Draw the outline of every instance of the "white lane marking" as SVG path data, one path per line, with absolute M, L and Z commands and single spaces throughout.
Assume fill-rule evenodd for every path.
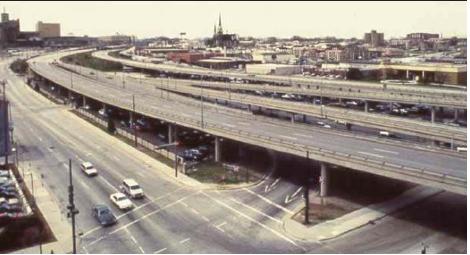
M 119 192 L 120 192 L 119 190 L 110 183 L 103 177 L 100 175 L 98 175 L 98 179 L 99 178 L 114 190 L 114 191 Z
M 236 126 L 235 125 L 224 123 L 222 123 L 222 125 L 227 126 L 232 128 Z
M 277 136 L 287 139 L 293 140 L 297 140 L 297 138 L 295 137 L 280 135 Z
M 161 249 L 159 250 L 154 252 L 154 254 L 157 254 L 162 252 L 168 249 L 166 248 Z
M 38 137 L 39 141 L 42 142 L 44 140 L 40 137 Z
M 181 244 L 188 242 L 190 239 L 191 238 L 187 238 L 178 242 Z
M 301 190 L 302 190 L 303 187 L 299 187 L 294 193 L 294 195 L 293 193 L 291 197 L 291 195 L 287 195 L 285 199 L 284 203 L 287 204 L 293 201 Z
M 140 221 L 164 210 L 175 205 L 188 198 L 197 194 L 201 193 L 201 191 L 198 192 L 194 193 L 193 193 L 186 196 L 165 206 L 155 210 L 145 215 L 126 224 L 121 227 L 116 229 L 108 234 L 109 235 L 111 235 L 124 229 L 125 229 L 130 226 L 135 224 Z
M 190 117 L 192 116 L 184 113 L 179 113 L 182 115 L 186 117 Z
M 114 155 L 112 156 L 114 160 L 119 161 L 121 160 L 116 156 Z
M 398 152 L 386 150 L 375 148 L 374 149 L 375 151 L 384 152 L 384 153 L 388 153 L 396 155 L 400 154 Z
M 210 196 L 204 192 L 201 192 L 201 194 L 205 195 L 205 196 L 226 208 L 234 212 L 250 221 L 271 232 L 282 239 L 294 245 L 303 249 L 304 248 L 298 245 L 292 240 L 273 229 L 259 222 L 247 215 L 237 210 L 223 202 Z
M 272 205 L 292 215 L 294 214 L 294 212 L 280 205 L 279 205 L 264 197 L 246 188 L 244 188 L 242 189 L 258 197 L 267 203 Z
M 280 177 L 278 178 L 272 183 L 268 185 L 266 185 L 265 189 L 265 193 L 266 193 L 274 189 L 275 185 L 280 181 Z
M 200 213 L 198 211 L 193 208 L 191 208 L 191 211 L 196 214 L 199 215 Z
M 207 222 L 211 221 L 205 216 L 201 216 L 203 219 L 204 220 Z
M 135 238 L 130 232 L 128 229 L 125 229 L 126 233 L 130 236 L 131 240 L 132 240 L 141 252 L 143 254 L 145 254 L 145 252 L 141 246 L 139 244 Z
M 104 239 L 106 236 L 101 236 L 101 237 L 93 241 L 86 245 L 89 247 Z
M 82 249 L 86 252 L 84 253 L 89 254 L 89 251 L 85 248 L 87 247 L 82 247 Z
M 307 135 L 299 133 L 293 133 L 293 135 L 307 138 L 313 138 L 313 136 L 309 135 Z
M 251 210 L 257 213 L 274 221 L 280 224 L 282 223 L 282 221 L 275 218 L 271 216 L 266 214 L 259 210 L 253 207 L 243 203 L 233 198 L 231 198 L 231 202 L 232 201 Z
M 376 154 L 365 152 L 359 151 L 358 153 L 362 154 L 376 157 L 381 158 L 385 157 L 377 154 Z
M 185 202 L 181 202 L 182 205 L 186 207 L 188 207 L 188 206 Z
M 214 227 L 218 229 L 220 231 L 224 233 L 225 233 L 225 230 L 221 228 L 222 226 L 226 225 L 226 224 L 225 220 L 224 222 L 218 225 L 214 225 Z

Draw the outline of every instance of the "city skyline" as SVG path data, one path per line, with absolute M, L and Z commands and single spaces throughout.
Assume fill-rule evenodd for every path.
M 219 12 L 222 16 L 224 32 L 235 33 L 241 36 L 268 37 L 272 36 L 286 38 L 296 35 L 306 37 L 319 37 L 332 36 L 340 38 L 362 38 L 365 32 L 372 30 L 384 33 L 385 39 L 403 37 L 408 33 L 417 32 L 439 33 L 446 37 L 457 36 L 466 38 L 466 2 L 433 2 L 429 3 L 415 2 L 408 3 L 398 2 L 379 3 L 361 2 L 348 3 L 344 2 L 329 3 L 325 2 L 278 2 L 266 4 L 258 2 L 248 3 L 208 2 L 197 3 L 193 2 L 164 3 L 142 2 L 97 2 L 89 3 L 77 2 L 67 3 L 47 2 L 35 3 L 9 2 L 3 6 L 10 15 L 10 19 L 20 19 L 21 29 L 25 31 L 33 31 L 38 21 L 60 23 L 64 36 L 69 34 L 95 36 L 109 35 L 118 33 L 132 35 L 142 38 L 161 36 L 178 37 L 180 32 L 185 32 L 188 38 L 211 37 L 214 24 L 218 21 Z M 101 22 L 105 11 L 107 22 Z M 444 20 L 447 22 L 429 22 Z

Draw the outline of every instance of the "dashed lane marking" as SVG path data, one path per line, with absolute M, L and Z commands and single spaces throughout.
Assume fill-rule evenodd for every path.
M 296 139 L 298 138 L 289 136 L 281 135 L 277 135 L 280 137 L 287 139 L 294 140 L 298 140 Z
M 365 152 L 359 151 L 358 153 L 371 156 L 381 158 L 385 157 L 384 156 L 372 153 Z
M 190 238 L 186 238 L 186 239 L 180 241 L 179 243 L 182 244 L 187 242 L 191 239 Z
M 110 183 L 103 177 L 100 175 L 98 175 L 99 180 L 100 179 L 113 189 L 114 191 L 119 192 L 120 192 L 119 190 Z
M 163 251 L 167 250 L 167 248 L 163 248 L 159 250 L 154 252 L 154 254 L 158 254 L 163 252 Z
M 392 154 L 397 155 L 400 153 L 393 151 L 386 150 L 375 148 L 373 149 L 376 151 Z

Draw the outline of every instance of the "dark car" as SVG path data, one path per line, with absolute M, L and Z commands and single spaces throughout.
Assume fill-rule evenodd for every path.
M 108 226 L 113 225 L 117 223 L 117 219 L 112 212 L 110 208 L 105 205 L 95 205 L 92 209 L 92 214 L 102 226 Z

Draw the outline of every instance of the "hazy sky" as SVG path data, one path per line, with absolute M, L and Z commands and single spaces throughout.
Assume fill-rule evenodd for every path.
M 374 29 L 385 33 L 386 38 L 403 36 L 411 32 L 426 32 L 441 33 L 445 36 L 466 36 L 466 2 L 295 2 L 92 2 L 0 2 L 13 19 L 19 18 L 21 30 L 28 31 L 35 30 L 36 21 L 61 23 L 62 36 L 67 34 L 97 36 L 119 33 L 135 35 L 139 38 L 164 35 L 175 37 L 181 32 L 186 32 L 189 38 L 211 36 L 214 24 L 221 12 L 224 30 L 244 36 L 265 37 L 269 36 L 290 37 L 294 35 L 309 37 L 323 36 L 350 37 L 362 38 L 364 32 Z

